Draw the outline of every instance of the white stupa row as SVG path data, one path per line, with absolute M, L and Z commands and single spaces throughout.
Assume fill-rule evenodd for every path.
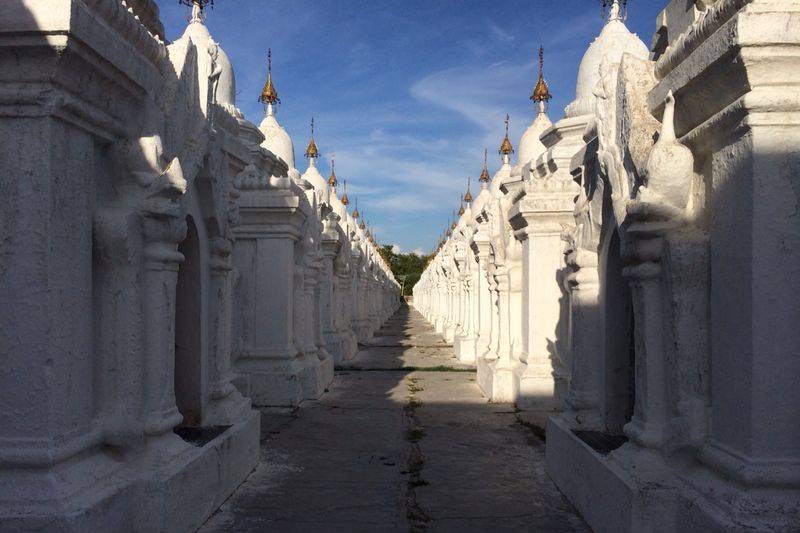
M 659 16 L 651 50 L 625 26 L 624 2 L 613 0 L 603 29 L 586 51 L 579 68 L 575 100 L 566 107 L 563 118 L 552 125 L 543 106 L 550 96 L 541 71 L 532 97 L 539 109 L 519 143 L 516 164 L 507 134 L 499 150 L 504 162 L 491 179 L 485 164 L 477 196 L 468 190 L 458 221 L 452 224 L 414 290 L 414 304 L 452 345 L 460 360 L 477 365 L 478 385 L 493 402 L 515 403 L 528 419 L 547 427 L 547 472 L 595 531 L 792 531 L 800 521 L 800 403 L 797 319 L 800 314 L 800 271 L 788 265 L 800 258 L 795 187 L 800 131 L 795 76 L 800 56 L 800 23 L 800 7 L 790 2 L 672 0 Z
M 263 96 L 268 112 L 259 130 L 235 107 L 235 76 L 229 59 L 203 23 L 205 0 L 194 0 L 191 19 L 182 37 L 167 45 L 153 0 L 15 2 L 0 11 L 0 49 L 15 61 L 8 65 L 0 125 L 4 140 L 0 165 L 3 196 L 0 300 L 2 421 L 0 432 L 0 531 L 194 531 L 218 508 L 259 462 L 260 414 L 253 406 L 293 406 L 322 395 L 333 379 L 334 365 L 354 356 L 358 341 L 366 340 L 399 306 L 399 288 L 367 228 L 337 195 L 335 184 L 321 180 L 315 170 L 316 144 L 309 145 L 309 169 L 303 178 L 296 170 L 291 140 L 274 118 L 277 95 L 270 77 Z

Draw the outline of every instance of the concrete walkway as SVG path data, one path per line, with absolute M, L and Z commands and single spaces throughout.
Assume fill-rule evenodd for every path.
M 262 462 L 246 481 L 201 530 L 205 532 L 238 531 L 301 532 L 514 531 L 559 532 L 588 531 L 587 527 L 544 472 L 544 444 L 533 430 L 520 423 L 511 406 L 489 404 L 476 385 L 474 371 L 458 363 L 450 349 L 416 311 L 403 307 L 347 367 L 337 370 L 335 384 L 320 401 L 306 402 L 299 410 L 265 410 L 262 417 Z

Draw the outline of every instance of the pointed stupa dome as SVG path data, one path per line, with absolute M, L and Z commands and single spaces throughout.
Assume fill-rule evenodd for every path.
M 339 184 L 338 178 L 336 177 L 334 167 L 334 161 L 332 158 L 331 163 L 331 175 L 327 181 L 328 189 L 328 202 L 331 206 L 336 214 L 340 216 L 344 220 L 348 220 L 349 214 L 346 206 L 341 200 L 338 194 L 337 188 Z
M 538 157 L 547 150 L 540 138 L 543 133 L 553 125 L 545 111 L 541 111 L 523 134 L 519 142 L 518 159 L 519 166 L 525 165 Z
M 492 178 L 490 187 L 492 191 L 499 193 L 500 187 L 505 180 L 511 176 L 512 168 L 510 164 L 510 156 L 514 151 L 513 147 L 510 142 L 508 135 L 509 121 L 509 116 L 507 113 L 505 120 L 505 135 L 499 149 L 503 162 L 501 166 Z
M 198 61 L 202 64 L 207 61 L 208 74 L 212 73 L 211 56 L 203 52 L 209 49 L 211 44 L 216 45 L 216 57 L 214 61 L 220 71 L 216 93 L 216 102 L 235 107 L 235 99 L 236 87 L 234 71 L 228 55 L 220 45 L 214 41 L 203 19 L 203 8 L 206 3 L 198 0 L 192 2 L 192 12 L 190 20 L 181 39 L 191 39 L 198 51 Z
M 266 115 L 260 124 L 259 129 L 266 138 L 261 145 L 282 159 L 291 168 L 295 168 L 294 149 L 292 140 L 288 133 L 278 122 L 275 116 L 273 104 L 268 104 Z
M 546 148 L 540 139 L 543 132 L 551 127 L 552 123 L 546 113 L 545 107 L 545 103 L 550 100 L 552 96 L 543 75 L 543 70 L 544 54 L 543 47 L 539 47 L 539 72 L 537 81 L 530 99 L 537 104 L 538 108 L 537 114 L 533 121 L 523 134 L 518 145 L 518 169 L 530 162 L 546 151 Z
M 595 98 L 592 92 L 599 81 L 600 75 L 599 70 L 604 58 L 613 63 L 619 63 L 624 53 L 628 53 L 637 58 L 645 60 L 649 57 L 648 49 L 638 36 L 628 30 L 624 23 L 619 0 L 612 0 L 608 18 L 600 34 L 591 44 L 585 53 L 579 67 L 575 100 L 565 108 L 565 116 L 573 117 L 594 112 Z
M 271 75 L 271 50 L 268 51 L 268 77 L 259 100 L 267 106 L 265 117 L 259 125 L 259 129 L 266 138 L 260 145 L 282 159 L 291 168 L 295 168 L 294 148 L 292 140 L 288 133 L 278 122 L 275 115 L 275 105 L 280 103 Z
M 490 178 L 488 169 L 487 156 L 488 151 L 484 150 L 484 162 L 482 171 L 479 180 L 480 190 L 471 205 L 471 213 L 476 215 L 479 214 L 488 200 L 492 196 L 489 185 Z
M 305 172 L 303 173 L 302 178 L 307 181 L 319 192 L 327 192 L 327 182 L 317 168 L 314 159 L 309 159 L 309 165 Z
M 307 148 L 304 155 L 309 161 L 308 168 L 301 177 L 309 182 L 318 192 L 322 194 L 323 201 L 327 201 L 327 194 L 328 186 L 327 182 L 316 167 L 316 160 L 319 156 L 319 152 L 314 139 L 314 121 L 312 117 L 311 124 L 311 137 Z

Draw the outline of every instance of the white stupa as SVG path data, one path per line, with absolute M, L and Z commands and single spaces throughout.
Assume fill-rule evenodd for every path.
M 542 47 L 539 47 L 539 72 L 537 81 L 530 99 L 538 105 L 538 112 L 532 123 L 523 134 L 518 145 L 518 163 L 514 171 L 521 173 L 522 167 L 534 161 L 547 150 L 540 138 L 543 133 L 553 125 L 546 113 L 545 104 L 552 98 L 547 84 L 543 76 L 543 70 L 544 52 Z
M 626 52 L 637 58 L 645 60 L 649 57 L 648 48 L 637 35 L 629 31 L 624 22 L 619 1 L 614 0 L 610 8 L 609 16 L 603 29 L 599 35 L 590 45 L 584 55 L 580 64 L 576 88 L 576 98 L 565 109 L 565 117 L 573 117 L 593 113 L 595 105 L 593 91 L 600 78 L 600 67 L 605 57 L 611 63 L 619 63 Z
M 493 194 L 501 194 L 500 187 L 506 179 L 508 179 L 511 175 L 512 169 L 510 161 L 510 156 L 514 153 L 514 149 L 508 137 L 509 117 L 507 113 L 505 121 L 505 135 L 500 147 L 499 148 L 499 153 L 502 157 L 502 164 L 493 177 L 491 181 L 490 189 Z
M 265 117 L 259 126 L 259 129 L 266 139 L 260 145 L 282 159 L 288 166 L 291 172 L 295 167 L 294 149 L 292 139 L 286 131 L 278 122 L 275 115 L 275 107 L 280 101 L 271 76 L 271 50 L 268 51 L 268 77 L 259 100 L 267 106 Z
M 178 45 L 184 41 L 191 41 L 198 51 L 198 64 L 201 74 L 199 78 L 201 84 L 207 84 L 209 75 L 214 71 L 218 71 L 215 99 L 217 103 L 225 106 L 235 111 L 235 97 L 236 87 L 234 71 L 230 60 L 226 52 L 212 37 L 203 19 L 203 11 L 199 2 L 194 2 L 190 20 L 182 36 L 174 42 Z M 202 91 L 208 86 L 201 86 Z M 210 54 L 214 51 L 215 57 Z M 205 105 L 204 101 L 200 102 Z

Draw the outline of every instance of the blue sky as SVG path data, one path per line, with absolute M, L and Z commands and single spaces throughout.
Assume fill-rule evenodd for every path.
M 509 113 L 511 139 L 514 146 L 534 116 L 534 106 L 528 99 L 536 78 L 536 54 L 540 42 L 545 48 L 545 75 L 554 97 L 547 112 L 554 122 L 563 115 L 563 108 L 573 99 L 578 66 L 584 51 L 603 25 L 598 0 L 405 0 L 401 1 L 377 0 L 217 0 L 214 10 L 208 10 L 207 26 L 231 58 L 237 78 L 237 106 L 257 125 L 264 112 L 257 99 L 266 77 L 266 48 L 273 48 L 273 77 L 282 102 L 278 109 L 278 120 L 293 137 L 298 168 L 302 173 L 307 166 L 302 154 L 309 136 L 309 119 L 315 116 L 317 144 L 322 153 L 321 172 L 327 176 L 329 155 L 335 152 L 337 176 L 348 181 L 349 198 L 359 197 L 359 206 L 380 242 L 396 244 L 404 251 L 428 251 L 435 245 L 465 189 L 468 175 L 475 180 L 481 171 L 484 147 L 488 148 L 491 173 L 500 165 L 496 150 L 502 140 L 504 115 Z M 649 46 L 657 14 L 666 2 L 655 0 L 630 0 L 628 26 Z M 169 40 L 181 36 L 190 10 L 173 0 L 157 0 Z

